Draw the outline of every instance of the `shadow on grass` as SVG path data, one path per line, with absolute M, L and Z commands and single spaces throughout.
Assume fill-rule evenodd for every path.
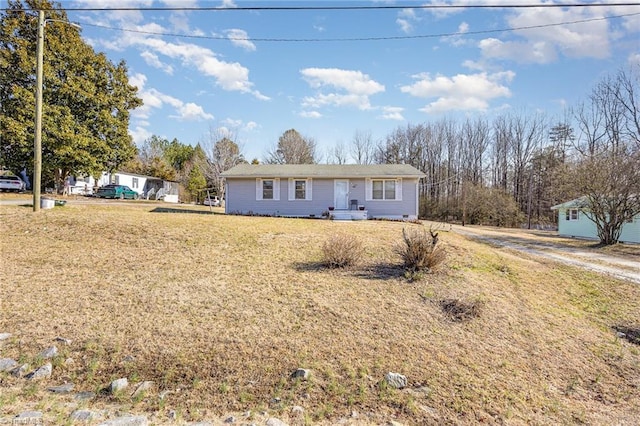
M 618 336 L 625 339 L 631 343 L 638 345 L 640 345 L 640 327 L 630 327 L 617 325 L 612 327 L 618 334 Z
M 157 207 L 151 210 L 152 213 L 174 213 L 193 214 L 197 214 L 212 215 L 216 213 L 208 211 L 203 210 L 181 209 L 177 208 L 161 207 Z
M 310 262 L 297 262 L 293 263 L 293 267 L 296 271 L 301 272 L 319 272 L 333 270 L 326 266 L 323 262 L 319 261 L 312 261 Z
M 356 271 L 354 275 L 360 278 L 372 280 L 388 280 L 400 278 L 403 278 L 405 274 L 405 270 L 403 266 L 398 264 L 384 263 L 379 263 L 374 265 L 370 265 L 358 271 Z
M 356 266 L 341 268 L 330 268 L 320 261 L 316 261 L 314 262 L 297 262 L 293 264 L 293 268 L 299 272 L 312 272 L 335 271 L 343 271 L 351 274 L 356 277 L 371 280 L 389 280 L 404 277 L 405 270 L 401 265 L 389 264 L 384 264 L 368 265 L 361 268 Z

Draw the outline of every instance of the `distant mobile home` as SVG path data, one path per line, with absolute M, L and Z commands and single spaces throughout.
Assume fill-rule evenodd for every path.
M 407 220 L 414 220 L 418 218 L 418 181 L 426 175 L 410 165 L 260 165 L 242 164 L 221 174 L 225 179 L 225 209 L 226 213 L 297 217 L 318 217 L 328 213 L 337 219 L 357 219 L 380 218 Z
M 559 211 L 558 226 L 558 234 L 562 236 L 598 240 L 597 229 L 595 223 L 588 218 L 584 207 L 584 198 L 579 198 L 551 207 L 551 209 Z M 624 224 L 622 230 L 619 242 L 630 243 L 640 243 L 640 215 L 636 215 L 631 221 Z
M 167 181 L 156 177 L 148 176 L 125 172 L 117 172 L 113 173 L 103 172 L 97 183 L 92 176 L 82 177 L 76 177 L 72 176 L 67 179 L 66 185 L 69 194 L 92 195 L 95 188 L 111 184 L 125 185 L 138 193 L 141 198 L 152 199 L 162 199 L 167 202 L 178 203 L 178 184 L 175 182 Z

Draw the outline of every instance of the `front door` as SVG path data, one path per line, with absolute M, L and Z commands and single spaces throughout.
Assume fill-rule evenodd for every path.
M 349 180 L 334 180 L 334 194 L 335 210 L 347 210 L 349 206 L 348 204 L 349 200 Z

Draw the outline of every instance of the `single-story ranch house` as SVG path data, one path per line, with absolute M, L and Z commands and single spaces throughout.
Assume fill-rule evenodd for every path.
M 336 219 L 357 219 L 378 218 L 414 220 L 418 218 L 418 181 L 426 175 L 412 166 L 403 164 L 365 165 L 262 165 L 240 164 L 221 174 L 225 179 L 225 213 L 268 215 L 294 217 L 319 217 L 328 213 Z
M 596 224 L 588 218 L 585 212 L 584 203 L 584 197 L 582 197 L 551 207 L 552 210 L 558 210 L 559 214 L 558 223 L 558 235 L 563 236 L 598 240 Z M 631 221 L 624 224 L 622 230 L 619 241 L 626 243 L 640 243 L 640 215 L 636 215 Z

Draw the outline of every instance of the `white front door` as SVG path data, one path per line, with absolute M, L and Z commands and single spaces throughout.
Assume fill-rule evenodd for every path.
M 334 186 L 335 210 L 344 210 L 348 209 L 349 205 L 349 180 L 334 180 Z

